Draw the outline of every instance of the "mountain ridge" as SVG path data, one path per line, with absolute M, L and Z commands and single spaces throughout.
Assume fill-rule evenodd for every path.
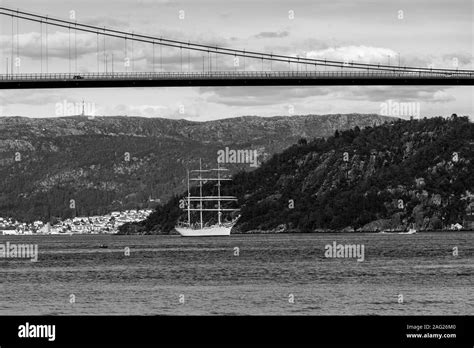
M 55 217 L 62 218 L 98 214 L 118 210 L 150 207 L 150 199 L 165 201 L 183 189 L 186 168 L 197 165 L 199 157 L 205 162 L 216 163 L 217 151 L 227 146 L 236 149 L 251 149 L 257 151 L 260 162 L 303 138 L 318 138 L 331 136 L 336 129 L 346 129 L 356 126 L 365 127 L 390 121 L 394 118 L 371 114 L 335 114 L 331 115 L 304 115 L 268 117 L 246 116 L 201 122 L 169 119 L 120 116 L 76 116 L 45 118 L 0 117 L 0 211 L 0 216 L 13 217 L 23 221 L 38 219 L 45 221 Z M 253 169 L 245 164 L 232 164 L 232 172 Z M 71 199 L 75 201 L 76 209 L 69 208 Z

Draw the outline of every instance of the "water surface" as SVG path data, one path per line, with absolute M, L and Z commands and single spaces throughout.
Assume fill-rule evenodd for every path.
M 38 243 L 39 253 L 38 262 L 21 259 L 0 259 L 0 315 L 64 314 L 71 315 L 199 315 L 204 314 L 237 315 L 470 315 L 474 314 L 474 232 L 438 232 L 409 235 L 387 234 L 321 234 L 237 235 L 215 238 L 184 238 L 177 236 L 120 236 L 98 235 L 48 236 L 0 236 L 0 243 Z M 334 242 L 345 244 L 364 244 L 365 260 L 359 263 L 355 258 L 325 258 L 325 246 Z M 459 256 L 453 256 L 453 247 L 458 247 Z M 130 248 L 130 256 L 125 256 L 125 248 Z M 399 294 L 403 295 L 403 303 L 399 303 Z M 107 249 L 98 248 L 102 244 L 108 245 Z M 76 302 L 70 303 L 72 294 Z

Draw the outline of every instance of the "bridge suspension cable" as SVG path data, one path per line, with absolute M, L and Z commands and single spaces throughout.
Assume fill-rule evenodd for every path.
M 189 43 L 187 49 L 201 51 L 209 51 L 214 48 L 218 54 L 225 55 L 231 55 L 233 54 L 244 57 L 258 59 L 262 57 L 266 60 L 281 61 L 287 61 L 299 64 L 322 64 L 336 67 L 340 67 L 344 62 L 327 60 L 315 59 L 307 58 L 296 60 L 295 57 L 284 55 L 276 55 L 259 52 L 241 50 L 201 44 Z M 171 47 L 179 48 L 185 43 L 184 41 L 174 40 L 133 33 L 110 29 L 102 28 L 105 30 L 103 35 L 119 37 L 128 36 L 132 35 L 132 41 L 137 41 L 151 43 L 150 39 L 159 39 L 159 45 Z M 0 7 L 0 10 L 12 11 L 14 16 L 27 20 L 36 21 L 44 16 L 28 12 L 16 10 Z M 74 22 L 50 17 L 50 20 L 55 21 L 49 24 L 61 27 L 67 27 L 64 25 L 77 24 Z M 90 32 L 88 29 L 96 30 L 100 27 L 77 23 L 81 28 L 79 30 Z M 375 65 L 359 63 L 357 64 L 353 63 L 353 68 L 361 68 L 357 65 L 365 65 L 375 68 Z M 385 66 L 380 65 L 376 68 L 380 70 Z M 21 14 L 28 16 L 28 17 L 18 15 Z M 396 67 L 390 66 L 391 70 Z M 0 14 L 9 14 L 0 12 Z M 210 66 L 212 69 L 212 62 Z
M 321 65 L 327 67 L 336 67 L 352 69 L 358 69 L 397 72 L 416 72 L 433 73 L 433 74 L 446 72 L 455 74 L 460 73 L 473 72 L 473 70 L 449 69 L 430 68 L 406 66 L 406 67 L 379 64 L 375 64 L 351 62 L 344 62 L 335 60 L 319 59 L 304 57 L 295 57 L 287 55 L 241 50 L 175 40 L 152 36 L 99 27 L 36 14 L 29 12 L 0 7 L 0 15 L 5 15 L 14 17 L 25 20 L 39 22 L 45 21 L 46 26 L 51 25 L 65 28 L 69 28 L 74 25 L 75 29 L 83 32 L 96 33 L 105 36 L 128 39 L 132 41 L 132 70 L 134 70 L 133 47 L 133 42 L 140 42 L 160 45 L 160 66 L 162 70 L 162 59 L 161 50 L 162 46 L 171 47 L 193 51 L 208 52 L 209 67 L 209 71 L 212 71 L 212 65 L 210 51 L 215 49 L 216 57 L 216 71 L 217 69 L 217 55 L 225 55 L 244 58 L 244 71 L 245 69 L 245 58 L 256 59 L 267 60 L 271 62 L 288 62 L 291 70 L 291 63 L 295 64 L 298 72 L 300 64 L 306 65 Z M 104 55 L 105 53 L 105 40 L 104 42 Z M 12 43 L 12 53 L 13 51 L 13 41 Z

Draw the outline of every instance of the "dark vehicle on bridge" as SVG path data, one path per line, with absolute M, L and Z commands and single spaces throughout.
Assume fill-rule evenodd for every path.
M 80 75 L 75 75 L 74 74 L 73 79 L 84 79 L 84 77 Z

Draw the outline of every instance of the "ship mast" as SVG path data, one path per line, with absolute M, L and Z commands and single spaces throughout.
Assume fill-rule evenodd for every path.
M 200 187 L 200 224 L 202 230 L 203 228 L 203 210 L 202 193 L 202 176 L 201 176 L 202 171 L 201 158 L 200 159 L 200 166 L 199 179 Z
M 218 182 L 217 181 L 218 191 L 218 226 L 221 226 L 221 199 L 220 201 L 221 196 L 220 179 L 220 172 L 219 163 L 218 161 L 217 168 L 217 172 L 218 178 L 217 176 Z
M 221 201 L 238 201 L 237 197 L 233 196 L 222 196 L 221 187 L 221 182 L 233 180 L 220 174 L 221 171 L 228 171 L 228 169 L 221 167 L 218 163 L 217 169 L 202 169 L 202 161 L 200 158 L 200 166 L 198 170 L 188 170 L 187 175 L 188 173 L 188 220 L 191 225 L 191 218 L 190 216 L 192 211 L 199 211 L 200 215 L 200 228 L 204 229 L 203 214 L 204 211 L 214 212 L 218 212 L 218 226 L 222 226 L 222 212 L 231 212 L 238 211 L 241 209 L 229 208 L 223 208 Z M 217 181 L 217 185 L 218 189 L 217 196 L 203 196 L 203 183 L 208 181 Z M 192 196 L 190 190 L 190 181 L 199 181 L 199 195 Z M 217 201 L 217 209 L 215 204 L 209 208 L 203 208 L 203 202 L 214 202 Z M 191 202 L 200 202 L 197 208 L 191 208 Z M 198 177 L 192 177 L 193 173 L 199 173 Z M 217 178 L 212 173 L 217 170 Z M 202 175 L 203 172 L 212 175 Z
M 188 225 L 190 229 L 191 227 L 191 218 L 190 213 L 191 215 L 190 204 L 190 199 L 191 195 L 190 194 L 189 177 L 189 170 L 187 170 L 187 179 L 188 197 L 187 211 L 188 215 Z

